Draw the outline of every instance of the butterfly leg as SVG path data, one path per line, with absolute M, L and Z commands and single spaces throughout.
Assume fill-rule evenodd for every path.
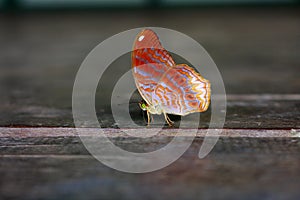
M 165 119 L 169 126 L 171 126 L 175 123 L 171 120 L 170 119 L 166 113 L 164 113 L 164 115 Z
M 151 125 L 150 124 L 150 118 L 153 116 L 151 116 L 149 111 L 147 109 L 147 120 L 148 118 L 147 126 Z

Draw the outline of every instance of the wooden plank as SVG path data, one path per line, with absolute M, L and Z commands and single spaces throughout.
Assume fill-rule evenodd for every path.
M 44 128 L 46 127 L 38 128 L 12 128 L 0 127 L 0 138 L 5 138 L 9 137 L 17 139 L 26 138 L 34 138 L 38 137 L 43 138 L 49 138 L 53 137 L 62 138 L 66 137 L 71 138 L 78 137 L 78 133 L 77 130 L 80 131 L 80 136 L 98 136 L 100 129 L 96 128 L 80 128 L 76 130 L 75 128 Z M 263 138 L 267 137 L 271 138 L 278 137 L 299 137 L 300 129 L 241 129 L 223 129 L 218 136 L 223 137 L 254 137 Z M 115 129 L 109 128 L 101 129 L 106 136 L 110 138 L 124 137 L 125 138 L 131 136 L 125 133 L 137 132 L 141 135 L 141 139 L 148 135 L 150 135 L 154 132 L 160 131 L 157 136 L 173 136 L 178 133 L 178 129 L 171 128 L 162 130 L 158 128 L 154 128 L 148 127 L 149 128 L 129 129 Z M 196 135 L 198 137 L 204 137 L 207 133 L 207 129 L 198 129 Z M 195 129 L 180 129 L 179 132 L 181 136 L 190 136 L 189 131 Z M 139 137 L 137 133 L 136 135 L 137 139 Z
M 1 144 L 0 167 L 0 198 L 27 199 L 99 199 L 130 199 L 134 198 L 159 199 L 165 198 L 180 199 L 192 199 L 196 198 L 205 199 L 251 199 L 255 198 L 290 199 L 298 199 L 300 195 L 299 191 L 300 177 L 299 169 L 300 165 L 300 139 L 291 137 L 258 137 L 260 130 L 251 130 L 257 132 L 254 137 L 221 137 L 212 152 L 204 160 L 196 157 L 204 137 L 197 137 L 191 146 L 180 159 L 164 169 L 155 172 L 137 175 L 118 172 L 105 166 L 96 160 L 85 150 L 78 137 L 70 136 L 63 137 L 58 134 L 51 135 L 51 129 L 26 129 L 27 135 L 17 136 L 18 130 L 9 130 L 16 133 L 11 138 L 4 135 L 0 137 Z M 160 136 L 145 143 L 140 147 L 136 144 L 137 140 L 129 137 L 125 138 L 111 137 L 112 141 L 122 148 L 138 151 L 142 149 L 150 150 L 166 143 L 166 136 Z M 67 130 L 61 130 L 60 134 L 66 135 Z M 53 132 L 59 132 L 56 128 Z M 48 135 L 43 138 L 43 134 Z
M 265 95 L 261 97 L 258 95 L 228 95 L 226 119 L 224 126 L 226 128 L 234 128 L 239 129 L 243 128 L 250 129 L 254 128 L 271 129 L 285 129 L 300 128 L 300 109 L 299 105 L 300 101 L 299 95 Z M 41 106 L 15 105 L 5 104 L 0 107 L 0 126 L 11 127 L 74 127 L 71 108 L 67 109 L 53 108 L 46 106 Z M 98 121 L 100 122 L 100 126 L 104 128 L 116 128 L 117 126 L 110 109 L 102 109 L 97 110 Z M 134 121 L 142 127 L 146 125 L 143 113 L 142 112 L 137 103 L 133 104 L 130 104 L 130 113 Z M 210 109 L 206 112 L 201 114 L 201 118 L 199 128 L 207 128 L 209 125 L 211 111 Z M 162 119 L 155 122 L 159 124 L 152 124 L 153 127 L 161 126 L 165 121 Z M 171 116 L 171 118 L 179 123 L 180 118 Z M 126 122 L 124 122 L 124 126 L 126 127 Z M 139 101 L 140 99 L 135 100 Z

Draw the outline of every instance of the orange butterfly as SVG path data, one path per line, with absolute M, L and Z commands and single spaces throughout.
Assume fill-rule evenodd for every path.
M 207 110 L 209 106 L 211 93 L 210 82 L 202 77 L 201 75 L 192 68 L 185 64 L 176 64 L 167 50 L 163 48 L 156 33 L 149 29 L 145 29 L 138 34 L 133 44 L 132 59 L 132 70 L 136 85 L 141 96 L 142 96 L 146 103 L 140 103 L 141 109 L 147 111 L 148 121 L 148 126 L 150 123 L 150 114 L 163 114 L 167 123 L 171 126 L 174 122 L 171 121 L 167 114 L 172 114 L 184 116 L 191 113 L 198 112 L 203 112 Z

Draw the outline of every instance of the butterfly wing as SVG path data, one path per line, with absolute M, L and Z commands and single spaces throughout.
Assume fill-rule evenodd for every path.
M 180 65 L 176 65 L 169 53 L 163 48 L 156 34 L 152 30 L 146 29 L 141 32 L 137 36 L 133 46 L 132 57 L 132 70 L 136 85 L 141 95 L 149 105 L 159 105 L 164 113 L 174 114 L 183 116 L 195 112 L 203 112 L 207 110 L 210 103 L 210 97 L 211 93 L 210 86 L 210 82 L 204 78 L 192 68 L 187 65 L 182 64 Z
M 183 116 L 195 112 L 203 112 L 207 110 L 210 102 L 211 89 L 210 88 L 210 82 L 204 78 L 192 68 L 185 64 L 181 64 L 169 69 L 168 70 L 161 79 L 155 90 L 154 94 L 154 98 L 160 101 L 161 107 L 164 112 L 170 114 L 182 115 Z
M 153 31 L 149 29 L 145 29 L 138 34 L 136 38 L 133 46 L 132 57 L 132 69 L 135 82 L 140 94 L 149 105 L 153 105 L 157 103 L 153 101 L 153 93 L 159 81 L 162 77 L 165 72 L 171 67 L 175 66 L 175 63 L 172 58 L 169 54 L 162 46 L 157 35 Z

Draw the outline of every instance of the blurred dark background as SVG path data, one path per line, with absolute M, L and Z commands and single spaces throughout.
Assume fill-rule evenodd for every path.
M 163 8 L 174 7 L 181 7 L 208 6 L 263 6 L 261 5 L 269 6 L 280 5 L 278 6 L 287 5 L 294 5 L 300 2 L 297 0 L 183 0 L 120 0 L 62 0 L 64 1 L 58 0 L 1 0 L 0 3 L 2 9 L 7 10 L 14 10 L 18 9 L 22 10 L 41 9 L 84 9 L 119 8 L 150 8 L 159 7 Z

